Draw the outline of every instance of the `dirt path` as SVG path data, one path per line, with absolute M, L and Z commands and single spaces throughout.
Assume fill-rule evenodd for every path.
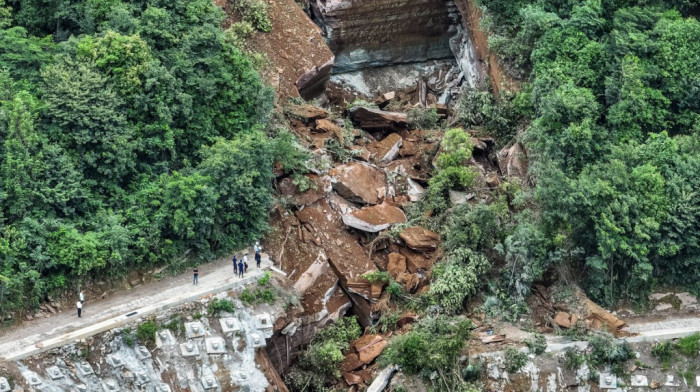
M 117 292 L 103 299 L 86 298 L 82 318 L 78 318 L 75 309 L 59 313 L 50 317 L 28 321 L 0 332 L 0 357 L 7 357 L 39 342 L 88 327 L 125 314 L 137 309 L 162 303 L 166 304 L 172 302 L 174 298 L 188 298 L 206 294 L 214 290 L 227 290 L 238 283 L 242 284 L 241 279 L 233 276 L 231 259 L 227 257 L 216 262 L 199 266 L 199 285 L 193 285 L 191 270 L 176 276 L 168 277 L 126 290 Z M 261 274 L 251 258 L 247 275 L 248 279 L 242 279 L 247 282 Z M 263 253 L 262 269 L 268 268 L 271 264 L 267 255 Z

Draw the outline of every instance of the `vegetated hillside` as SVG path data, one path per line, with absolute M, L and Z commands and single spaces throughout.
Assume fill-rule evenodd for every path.
M 48 293 L 77 284 L 83 277 L 116 275 L 137 268 L 166 263 L 181 263 L 189 259 L 206 260 L 220 253 L 250 243 L 264 231 L 271 198 L 272 165 L 279 152 L 295 153 L 288 132 L 270 140 L 263 131 L 272 105 L 272 91 L 264 86 L 250 59 L 233 45 L 235 38 L 222 30 L 223 12 L 209 0 L 73 1 L 0 0 L 0 222 L 0 313 L 37 305 Z
M 608 305 L 621 300 L 644 301 L 653 286 L 662 284 L 681 285 L 698 292 L 697 278 L 700 274 L 700 181 L 696 173 L 700 167 L 700 55 L 700 26 L 690 1 L 517 1 L 481 0 L 487 12 L 492 44 L 513 74 L 529 81 L 522 92 L 533 106 L 532 122 L 522 136 L 531 158 L 535 190 L 527 195 L 536 207 L 523 209 L 515 218 L 516 224 L 501 246 L 511 278 L 507 285 L 525 296 L 533 282 L 549 268 L 564 266 L 575 276 L 583 277 L 588 294 Z

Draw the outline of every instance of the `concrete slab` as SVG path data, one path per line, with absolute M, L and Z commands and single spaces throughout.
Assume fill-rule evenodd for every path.
M 58 366 L 54 366 L 47 368 L 46 371 L 49 376 L 52 380 L 57 380 L 65 377 L 64 373 L 61 370 Z
M 198 356 L 200 353 L 198 345 L 194 342 L 190 340 L 190 341 L 180 344 L 180 348 L 181 354 L 184 357 L 189 357 Z
M 256 333 L 251 333 L 250 336 L 252 342 L 252 346 L 255 348 L 264 347 L 266 346 L 266 342 L 264 338 L 262 338 L 260 334 Z
M 205 390 L 209 390 L 218 388 L 218 385 L 215 377 L 213 375 L 211 376 L 206 376 L 201 379 L 202 384 Z
M 80 375 L 85 376 L 89 376 L 94 374 L 94 371 L 92 367 L 89 363 L 85 362 L 82 362 L 75 365 Z
M 222 354 L 226 353 L 226 347 L 224 339 L 220 337 L 209 337 L 205 339 L 205 348 L 208 354 Z
M 599 388 L 602 389 L 617 389 L 617 379 L 615 375 L 608 373 L 602 373 L 602 371 L 599 375 Z
M 170 330 L 165 329 L 156 333 L 156 346 L 159 348 L 170 345 L 175 345 L 177 342 L 172 333 Z
M 107 363 L 111 366 L 116 368 L 120 368 L 124 366 L 124 362 L 120 354 L 118 353 L 114 353 L 112 354 L 108 354 L 107 357 Z
M 137 346 L 135 350 L 138 358 L 142 360 L 149 358 L 153 357 L 147 347 L 143 346 Z
M 680 386 L 680 381 L 676 379 L 674 375 L 667 375 L 666 378 L 666 382 L 664 385 L 668 387 L 676 387 Z
M 21 372 L 26 381 L 28 382 L 30 386 L 37 386 L 43 384 L 43 382 L 40 378 L 35 372 L 26 370 L 28 371 L 25 371 Z
M 266 313 L 262 313 L 255 316 L 255 324 L 256 328 L 264 338 L 269 338 L 272 336 L 273 328 L 273 324 L 270 315 Z
M 189 322 L 185 323 L 186 334 L 186 338 L 189 339 L 204 337 L 206 330 L 201 322 L 197 321 L 198 322 Z
M 696 376 L 696 386 L 700 387 L 700 376 Z
M 134 384 L 139 387 L 149 383 L 151 380 L 148 376 L 144 370 L 138 370 L 134 375 Z
M 0 392 L 10 392 L 11 390 L 8 380 L 4 377 L 0 377 Z
M 221 320 L 220 318 L 220 323 L 222 330 L 224 334 L 234 333 L 240 331 L 241 328 L 239 320 L 235 318 L 222 318 Z
M 116 392 L 120 391 L 120 388 L 116 380 L 112 379 L 105 379 L 102 383 L 103 390 L 106 392 Z
M 643 375 L 633 375 L 631 378 L 631 386 L 634 387 L 647 387 L 648 385 L 648 380 L 647 376 Z

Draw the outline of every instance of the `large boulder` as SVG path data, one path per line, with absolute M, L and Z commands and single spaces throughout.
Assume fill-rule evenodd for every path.
M 328 117 L 329 113 L 325 110 L 312 105 L 306 104 L 302 104 L 300 105 L 291 105 L 286 108 L 286 113 L 291 116 L 299 119 L 307 123 L 309 123 L 319 119 L 323 119 Z
M 625 322 L 587 298 L 584 300 L 584 306 L 587 326 L 592 329 L 599 329 L 603 327 L 615 335 L 619 334 L 621 329 L 626 326 Z
M 408 114 L 396 112 L 386 112 L 379 109 L 360 107 L 355 107 L 350 110 L 352 120 L 361 128 L 368 131 L 383 131 L 390 130 L 397 131 L 408 128 L 407 115 Z
M 517 177 L 525 180 L 528 170 L 528 166 L 529 164 L 526 151 L 523 145 L 519 141 L 510 147 L 504 148 L 498 152 L 497 156 L 498 160 L 498 164 L 501 171 L 501 174 L 507 177 Z
M 343 135 L 343 129 L 332 121 L 324 118 L 322 119 L 317 119 L 315 123 L 315 131 L 320 132 L 327 133 L 337 140 L 338 142 L 342 143 L 344 138 Z
M 397 223 L 402 223 L 406 222 L 406 217 L 403 211 L 394 205 L 387 203 L 362 208 L 349 213 L 342 216 L 343 222 L 348 226 L 367 232 L 378 232 L 384 230 Z
M 386 176 L 382 170 L 371 165 L 359 162 L 354 162 L 348 164 L 342 165 L 330 171 L 332 185 L 338 194 L 350 201 L 358 203 L 371 205 L 379 203 L 384 197 L 386 192 Z
M 413 226 L 402 231 L 399 235 L 400 237 L 409 248 L 422 252 L 430 252 L 436 250 L 440 242 L 440 238 L 439 234 L 418 226 Z
M 384 163 L 388 163 L 395 159 L 399 153 L 400 148 L 402 145 L 403 140 L 398 134 L 392 133 L 382 140 L 378 142 L 372 143 L 367 146 L 367 150 L 369 151 L 374 162 L 379 164 Z
M 399 274 L 406 271 L 406 257 L 398 253 L 394 252 L 388 255 L 388 260 L 387 271 L 395 280 Z
M 358 353 L 360 361 L 365 364 L 369 364 L 380 355 L 388 343 L 379 335 L 365 335 L 353 343 L 354 350 Z

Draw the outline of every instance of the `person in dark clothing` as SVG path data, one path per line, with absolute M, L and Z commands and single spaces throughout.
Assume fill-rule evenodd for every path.
M 242 260 L 238 262 L 238 276 L 242 278 L 243 277 L 244 265 Z
M 261 257 L 260 253 L 256 253 L 254 257 L 255 257 L 256 264 L 257 268 L 260 268 L 261 261 Z
M 236 276 L 238 271 L 237 268 L 237 257 L 238 256 L 234 255 L 232 260 L 233 264 L 234 277 Z
M 248 273 L 247 272 L 248 265 L 247 262 L 244 262 L 244 273 Z
M 196 268 L 194 268 L 193 273 L 193 285 L 197 285 L 198 283 L 198 269 Z

